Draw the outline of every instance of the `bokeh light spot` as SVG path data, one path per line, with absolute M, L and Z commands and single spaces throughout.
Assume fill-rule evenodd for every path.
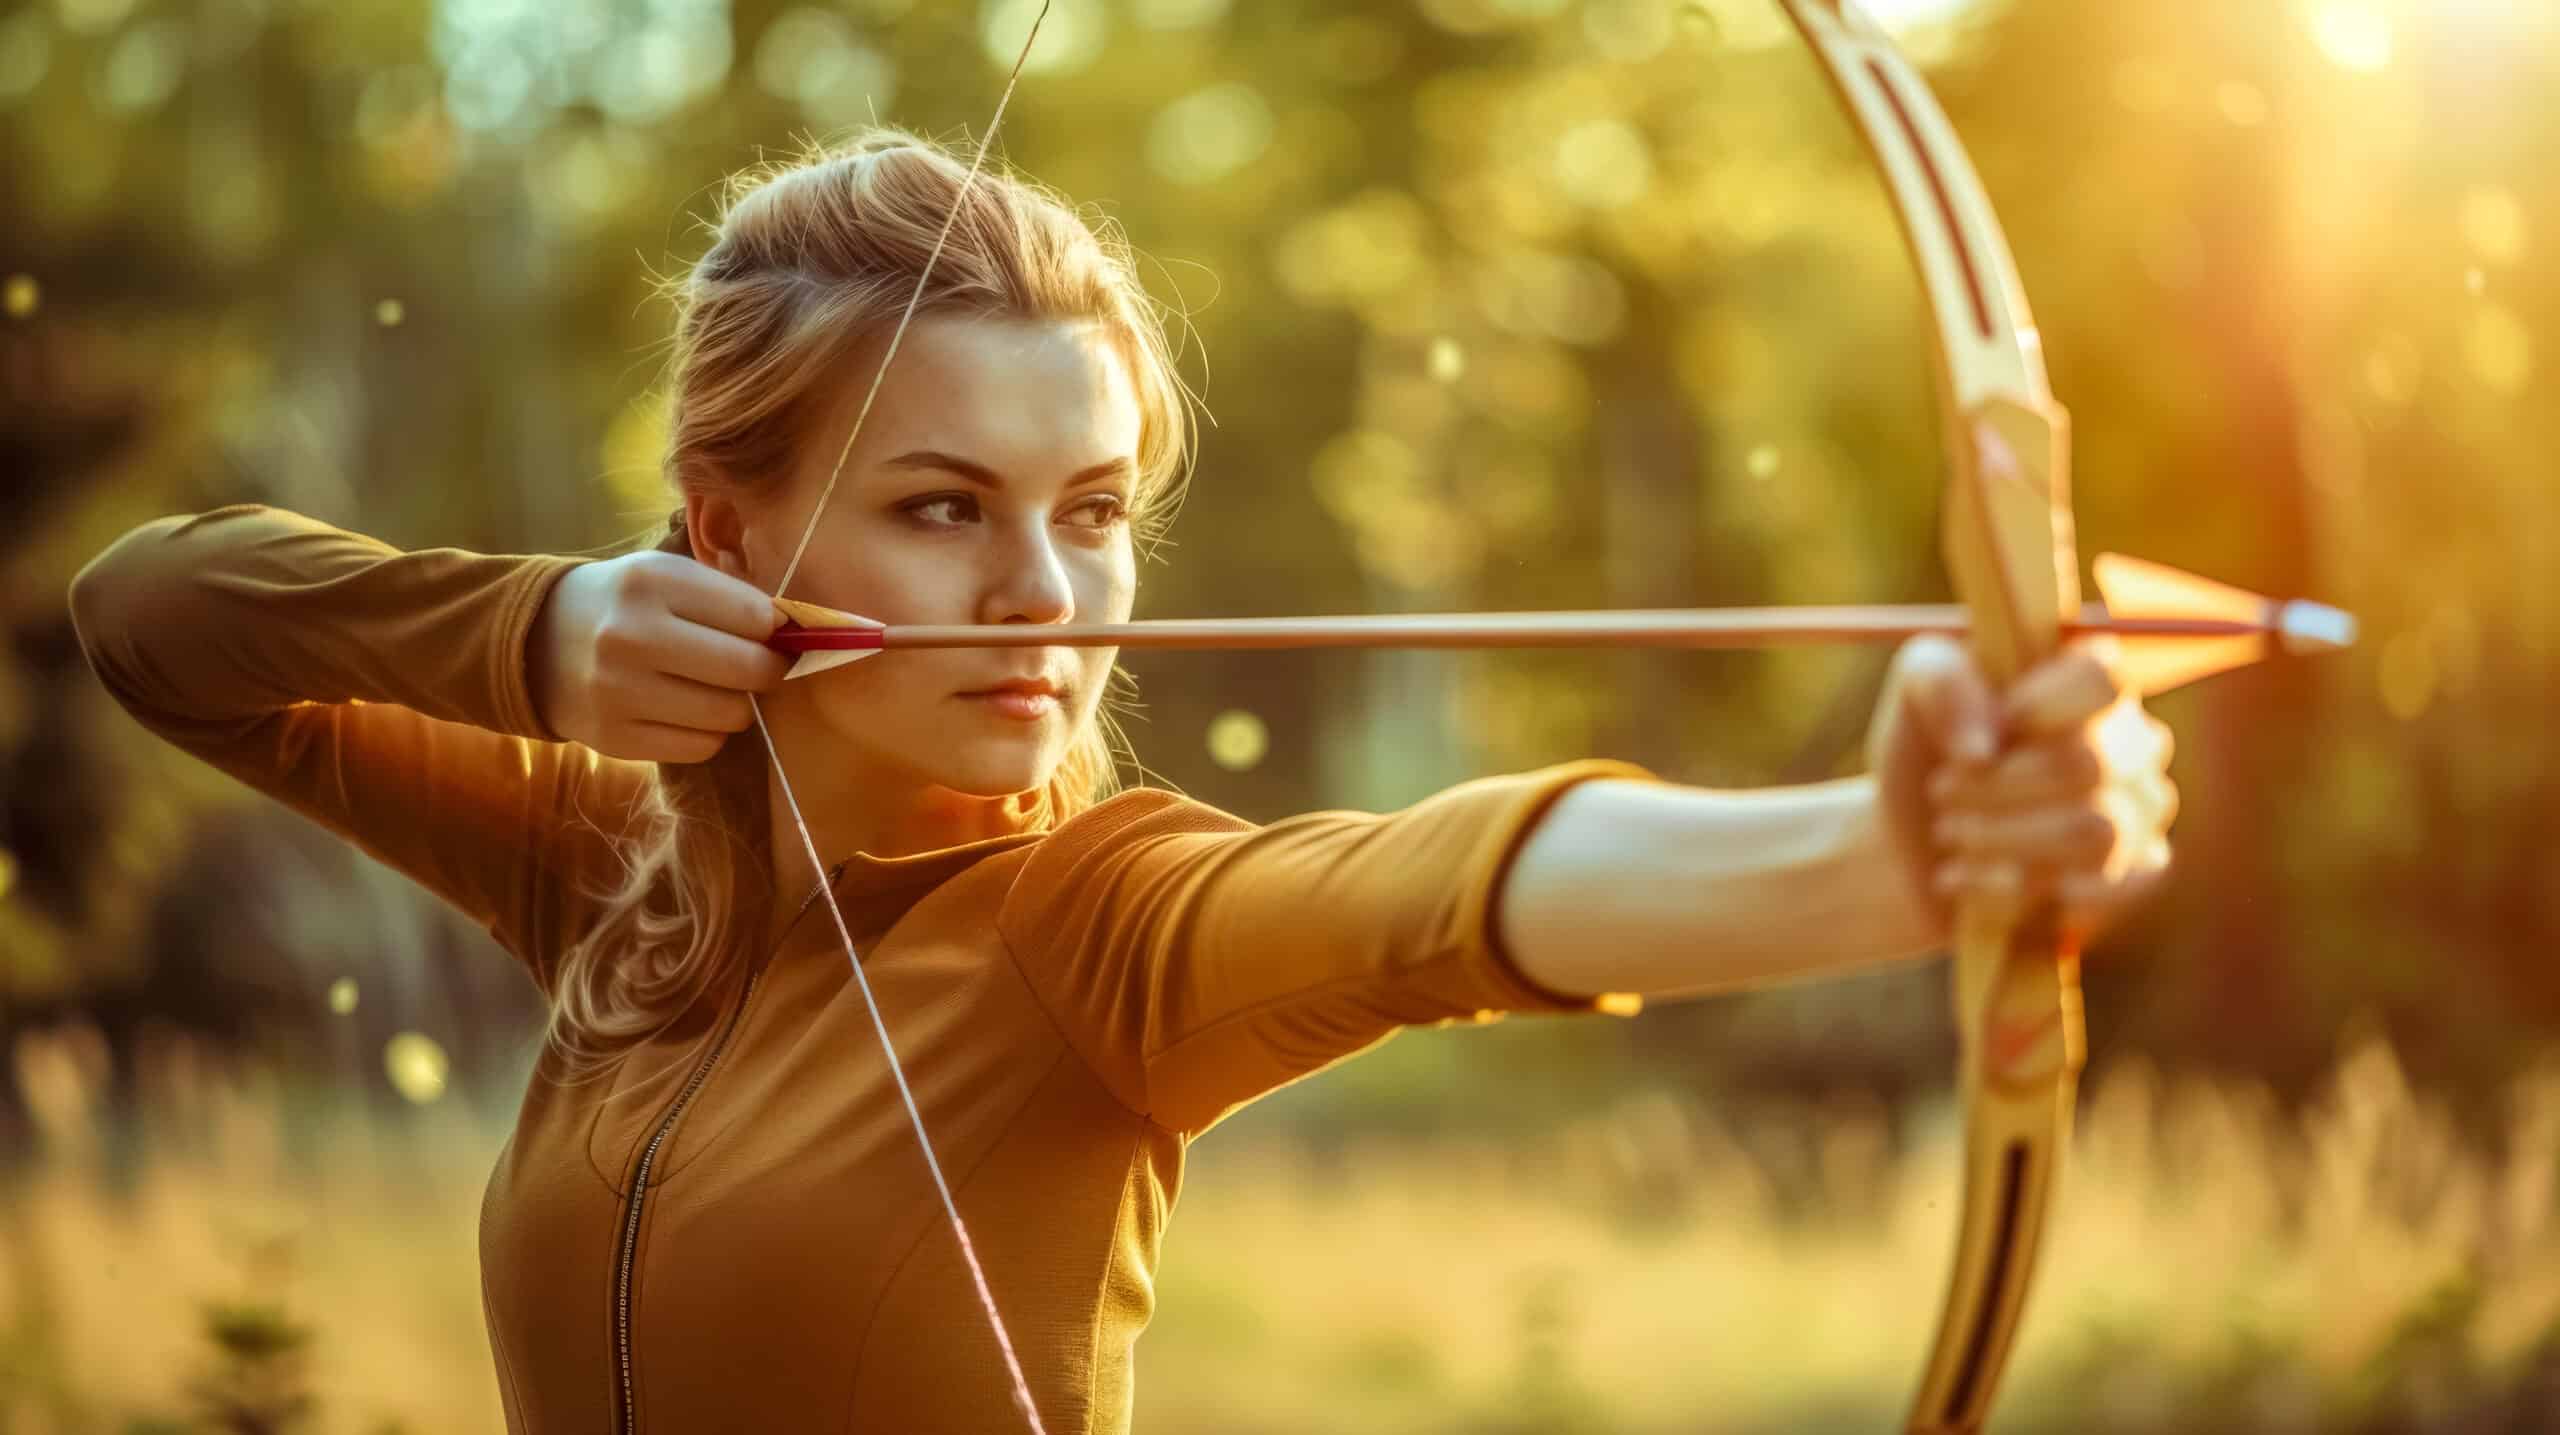
M 733 39 L 726 8 L 690 12 L 669 6 L 643 27 L 622 35 L 604 47 L 592 64 L 589 87 L 593 101 L 610 117 L 628 123 L 647 123 L 666 117 L 691 102 L 718 90 L 731 65 Z
M 56 0 L 55 6 L 65 28 L 75 33 L 98 33 L 112 28 L 124 22 L 135 8 L 136 0 Z
M 862 124 L 893 106 L 898 92 L 898 71 L 894 62 L 878 50 L 864 44 L 845 17 L 813 6 L 787 11 L 766 27 L 756 46 L 752 65 L 758 84 L 769 93 L 795 103 L 812 122 L 833 128 Z
M 2256 86 L 2237 81 L 2226 81 L 2216 88 L 2216 105 L 2225 120 L 2237 128 L 2253 128 L 2263 124 L 2269 116 L 2269 104 L 2263 92 Z
M 357 981 L 350 977 L 341 977 L 332 982 L 327 994 L 327 1004 L 332 1013 L 343 1016 L 352 1013 L 358 1005 L 359 994 Z
M 117 38 L 97 75 L 96 96 L 104 108 L 129 114 L 156 109 L 174 93 L 184 74 L 186 54 L 186 31 L 174 21 L 160 20 L 136 25 Z
M 2529 240 L 2529 223 L 2523 203 L 2512 190 L 2502 187 L 2480 187 L 2467 192 L 2461 204 L 2458 223 L 2466 243 L 2485 260 L 2509 265 L 2524 256 Z
M 1220 767 L 1230 771 L 1247 771 L 1259 765 L 1268 754 L 1269 736 L 1265 722 L 1249 711 L 1231 709 L 1217 714 L 1207 726 L 1206 745 L 1210 756 Z
M 41 307 L 41 291 L 39 283 L 31 274 L 13 273 L 0 283 L 0 306 L 10 319 L 24 319 L 32 316 Z
M 1148 129 L 1147 150 L 1151 166 L 1166 178 L 1180 184 L 1206 184 L 1224 178 L 1258 158 L 1270 146 L 1275 126 L 1271 108 L 1256 89 L 1242 82 L 1228 82 L 1200 90 L 1164 106 Z
M 1641 197 L 1652 182 L 1653 166 L 1650 150 L 1641 134 L 1621 120 L 1599 120 L 1572 127 L 1558 140 L 1555 152 L 1555 172 L 1559 186 L 1572 201 L 1590 208 L 1619 208 Z
M 385 298 L 377 302 L 374 309 L 374 319 L 379 326 L 387 328 L 399 326 L 405 320 L 405 307 L 401 300 L 394 298 Z
M 1434 381 L 1444 384 L 1453 383 L 1464 375 L 1466 364 L 1464 348 L 1456 339 L 1443 335 L 1434 338 L 1429 345 L 1426 357 L 1427 372 Z
M 0 23 L 0 100 L 12 100 L 31 93 L 49 70 L 52 57 L 52 42 L 41 10 L 28 6 Z
M 512 125 L 531 96 L 535 75 L 525 60 L 516 53 L 494 44 L 474 47 L 467 59 L 453 64 L 444 75 L 444 107 L 458 125 L 470 130 L 491 131 Z
M 1516 250 L 1479 269 L 1473 278 L 1478 307 L 1495 325 L 1517 334 L 1548 337 L 1584 346 L 1601 344 L 1616 334 L 1626 315 L 1627 298 L 1622 284 L 1608 267 L 1585 257 Z
M 1403 292 L 1426 269 L 1426 252 L 1432 234 L 1430 218 L 1410 194 L 1380 188 L 1295 223 L 1283 234 L 1275 253 L 1276 268 L 1285 286 L 1300 300 L 1351 304 Z
M 2424 358 L 2414 341 L 2402 334 L 2392 333 L 2379 338 L 2364 357 L 2362 377 L 2365 389 L 2376 398 L 2390 404 L 2405 404 L 2415 395 L 2424 367 Z
M 1612 63 L 1630 64 L 1652 59 L 1666 48 L 1674 35 L 1675 20 L 1671 11 L 1657 0 L 1592 0 L 1583 13 L 1583 29 L 1597 56 Z
M 445 1093 L 449 1075 L 449 1059 L 441 1045 L 426 1035 L 412 1031 L 396 1033 L 386 1042 L 383 1053 L 386 1072 L 392 1084 L 404 1098 L 416 1104 L 431 1104 Z
M 2377 73 L 2392 63 L 2394 38 L 2390 19 L 2375 0 L 2329 0 L 2312 12 L 2311 31 L 2315 45 L 2327 58 L 2344 69 L 2361 73 Z
M 2465 357 L 2471 369 L 2484 385 L 2496 393 L 2511 395 L 2524 390 L 2531 378 L 2534 364 L 2533 337 L 2525 322 L 2512 310 L 2498 303 L 2483 303 L 2472 316 L 2464 334 Z
M 1774 444 L 1763 443 L 1754 446 L 1749 452 L 1746 459 L 1746 470 L 1755 481 L 1767 481 L 1776 477 L 1782 466 L 1782 455 Z
M 1073 73 L 1086 67 L 1102 55 L 1109 37 L 1110 19 L 1101 0 L 1054 0 L 1022 65 L 1024 75 Z M 983 52 L 1002 74 L 1012 70 L 1044 0 L 1000 0 L 981 11 L 980 35 Z

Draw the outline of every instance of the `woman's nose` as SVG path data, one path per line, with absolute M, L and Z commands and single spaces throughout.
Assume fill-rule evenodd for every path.
M 1072 581 L 1061 555 L 1043 532 L 1006 547 L 998 559 L 999 569 L 985 586 L 980 621 L 994 623 L 1014 622 L 1061 623 L 1073 617 L 1076 605 Z

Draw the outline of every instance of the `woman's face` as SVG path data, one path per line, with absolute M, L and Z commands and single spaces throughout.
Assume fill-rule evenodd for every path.
M 897 624 L 1055 624 L 1125 621 L 1134 601 L 1135 564 L 1131 525 L 1142 418 L 1128 367 L 1100 325 L 1045 320 L 920 316 L 911 324 L 786 594 Z M 1117 649 L 1049 648 L 896 650 L 792 682 L 830 738 L 867 765 L 971 795 L 993 797 L 1042 786 L 1095 713 Z M 877 340 L 848 361 L 838 410 L 806 443 L 791 483 L 751 519 L 748 543 L 756 578 L 769 589 L 780 577 L 881 359 Z M 1048 695 L 990 693 L 1015 683 L 1047 684 Z

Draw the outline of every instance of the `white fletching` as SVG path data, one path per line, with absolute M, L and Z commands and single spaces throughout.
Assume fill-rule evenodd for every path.
M 863 649 L 810 651 L 801 654 L 786 674 L 787 681 L 826 671 L 876 655 L 881 649 Z

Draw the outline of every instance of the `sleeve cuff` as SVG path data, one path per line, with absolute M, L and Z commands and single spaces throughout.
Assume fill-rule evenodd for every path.
M 1489 999 L 1478 1016 L 1481 1021 L 1506 1011 L 1595 1013 L 1630 1017 L 1642 1009 L 1642 996 L 1635 993 L 1566 994 L 1530 981 L 1501 942 L 1499 934 L 1500 898 L 1517 855 L 1550 807 L 1574 785 L 1597 778 L 1660 783 L 1651 771 L 1629 762 L 1595 757 L 1463 786 L 1488 789 L 1491 806 L 1485 817 L 1475 870 L 1480 874 L 1464 900 L 1461 929 L 1473 935 L 1462 957 Z
M 498 640 L 497 702 L 505 733 L 554 743 L 567 740 L 548 728 L 538 713 L 530 690 L 530 633 L 553 589 L 567 573 L 593 559 L 534 554 L 526 558 L 516 598 Z

